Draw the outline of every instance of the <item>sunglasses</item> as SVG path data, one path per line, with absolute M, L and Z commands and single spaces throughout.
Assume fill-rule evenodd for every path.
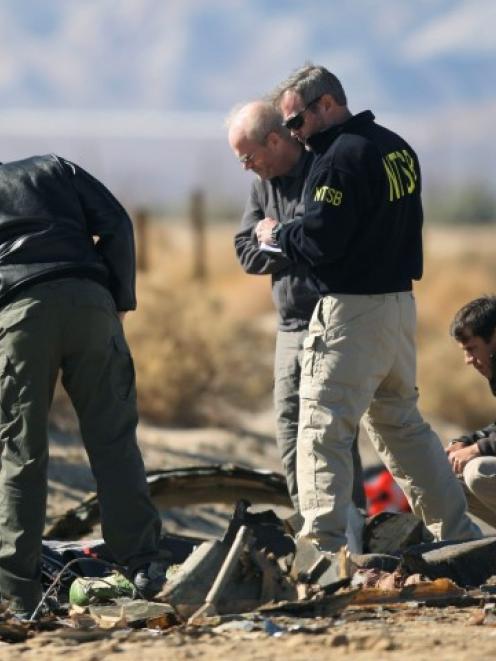
M 288 119 L 282 122 L 283 127 L 287 128 L 289 130 L 296 130 L 300 129 L 303 125 L 305 121 L 303 114 L 323 96 L 319 95 L 307 104 L 302 110 L 288 118 Z

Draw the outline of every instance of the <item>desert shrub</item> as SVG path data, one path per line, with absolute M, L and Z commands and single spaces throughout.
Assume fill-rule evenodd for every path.
M 235 225 L 217 226 L 209 230 L 207 245 L 207 282 L 194 285 L 191 280 L 191 237 L 187 223 L 168 224 L 155 222 L 149 226 L 148 272 L 138 276 L 138 309 L 126 316 L 125 332 L 133 354 L 136 370 L 140 416 L 158 424 L 171 425 L 220 424 L 229 420 L 237 409 L 253 410 L 260 406 L 267 406 L 272 387 L 272 361 L 276 321 L 271 319 L 269 332 L 256 328 L 259 318 L 272 311 L 269 278 L 248 277 L 237 264 L 233 248 Z M 58 383 L 50 420 L 59 428 L 74 429 L 77 425 L 73 410 L 64 391 Z
M 447 250 L 439 233 L 432 234 L 427 244 L 426 266 L 424 278 L 416 286 L 416 295 L 418 306 L 418 377 L 420 393 L 420 406 L 424 414 L 458 425 L 467 430 L 472 430 L 484 426 L 496 418 L 496 401 L 490 392 L 487 381 L 472 368 L 465 366 L 462 352 L 448 332 L 450 323 L 456 311 L 468 301 L 483 294 L 496 291 L 496 264 L 489 249 L 488 234 L 479 236 L 480 246 L 468 231 L 459 235 L 460 243 Z
M 465 185 L 447 186 L 444 182 L 442 186 L 429 188 L 424 195 L 424 205 L 429 219 L 434 222 L 447 225 L 483 225 L 492 224 L 496 219 L 496 198 L 494 187 L 481 180 L 466 181 Z
M 136 369 L 140 414 L 147 419 L 163 424 L 194 424 L 224 421 L 223 403 L 227 412 L 229 406 L 252 408 L 265 404 L 271 389 L 271 358 L 272 340 L 265 334 L 257 330 L 246 321 L 242 322 L 235 320 L 225 311 L 223 303 L 212 296 L 206 287 L 184 283 L 181 287 L 167 288 L 141 281 L 139 289 L 139 309 L 126 319 L 126 334 L 133 353 Z

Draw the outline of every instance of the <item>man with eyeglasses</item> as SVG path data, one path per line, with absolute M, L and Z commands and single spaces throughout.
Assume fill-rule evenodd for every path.
M 241 265 L 248 274 L 271 275 L 273 298 L 278 314 L 278 326 L 274 370 L 274 400 L 276 416 L 276 436 L 287 481 L 289 493 L 296 511 L 299 512 L 296 476 L 296 451 L 302 347 L 308 331 L 308 324 L 319 295 L 308 264 L 291 262 L 279 251 L 268 251 L 260 247 L 254 230 L 258 222 L 268 216 L 285 223 L 291 222 L 303 212 L 303 197 L 306 181 L 313 157 L 282 125 L 282 117 L 277 109 L 268 101 L 255 101 L 234 109 L 227 120 L 229 144 L 243 167 L 256 173 L 242 219 L 240 228 L 235 237 L 235 249 Z M 353 499 L 356 507 L 365 508 L 365 501 L 360 458 L 355 437 L 353 444 L 354 487 Z
M 321 296 L 311 320 L 304 350 L 300 396 L 300 426 L 297 445 L 298 459 L 297 478 L 300 509 L 305 521 L 300 536 L 309 539 L 323 551 L 335 552 L 345 544 L 346 515 L 351 493 L 352 473 L 351 446 L 355 428 L 362 417 L 374 446 L 404 491 L 415 514 L 422 518 L 436 539 L 467 539 L 480 536 L 480 529 L 467 517 L 464 493 L 453 474 L 438 437 L 423 420 L 417 408 L 415 349 L 415 307 L 411 283 L 422 276 L 422 235 L 421 174 L 415 151 L 399 136 L 376 123 L 370 110 L 352 116 L 341 82 L 324 67 L 308 65 L 300 69 L 278 87 L 273 97 L 293 135 L 316 153 L 307 181 L 304 216 L 287 226 L 267 217 L 259 222 L 256 231 L 259 241 L 278 246 L 292 263 L 310 265 Z

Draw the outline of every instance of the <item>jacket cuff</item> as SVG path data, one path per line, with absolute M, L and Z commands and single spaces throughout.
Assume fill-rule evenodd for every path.
M 480 451 L 481 455 L 488 456 L 496 456 L 496 434 L 492 433 L 491 435 L 485 438 L 480 439 L 477 441 L 477 445 Z

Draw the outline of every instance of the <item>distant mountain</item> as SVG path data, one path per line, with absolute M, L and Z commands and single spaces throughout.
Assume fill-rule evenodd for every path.
M 428 181 L 496 180 L 493 120 L 496 107 L 496 43 L 493 27 L 496 23 L 496 3 L 492 0 L 346 0 L 270 0 L 49 0 L 4 0 L 0 5 L 0 133 L 3 161 L 37 151 L 62 151 L 140 201 L 144 197 L 160 202 L 177 198 L 196 185 L 208 186 L 214 196 L 243 197 L 250 178 L 239 170 L 226 145 L 222 119 L 234 103 L 260 96 L 309 58 L 336 71 L 346 88 L 352 112 L 371 107 L 380 121 L 402 132 L 420 152 Z

